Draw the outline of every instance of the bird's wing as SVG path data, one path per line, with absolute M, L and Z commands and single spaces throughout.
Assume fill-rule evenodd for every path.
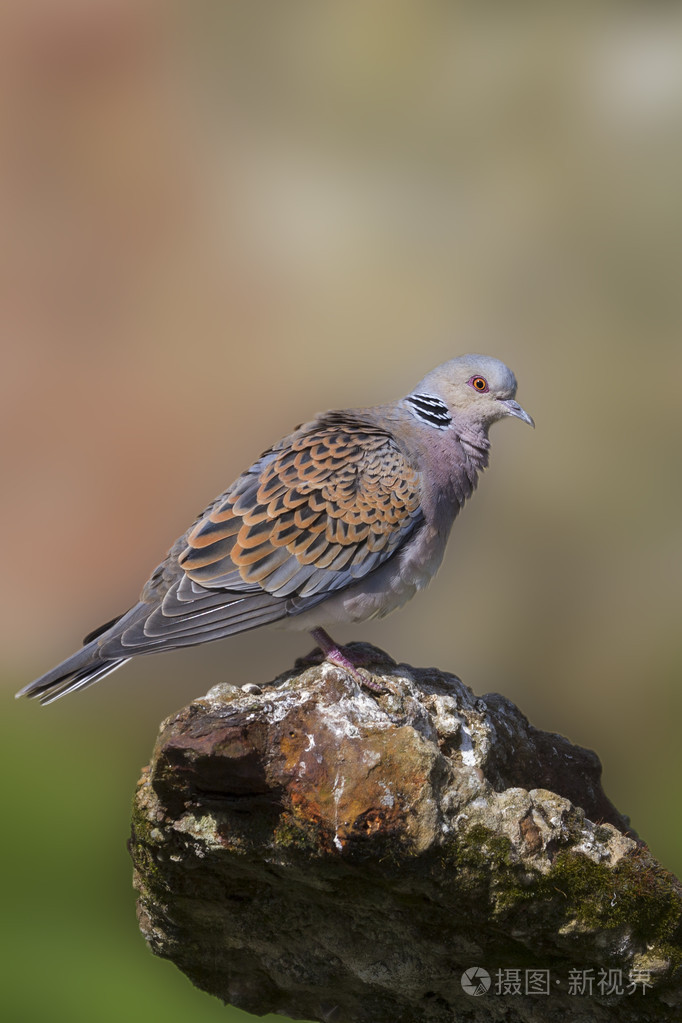
M 392 435 L 371 422 L 346 414 L 335 412 L 298 431 L 260 458 L 195 525 L 187 537 L 187 546 L 177 560 L 188 578 L 206 588 L 248 591 L 255 586 L 273 595 L 302 598 L 334 592 L 367 575 L 394 553 L 421 520 L 420 473 L 412 466 Z
M 420 502 L 420 476 L 390 433 L 367 420 L 345 413 L 329 413 L 293 433 L 264 454 L 216 500 L 174 548 L 146 586 L 140 602 L 98 640 L 102 656 L 115 657 L 188 645 L 233 634 L 310 609 L 328 596 L 363 578 L 396 553 L 423 520 Z

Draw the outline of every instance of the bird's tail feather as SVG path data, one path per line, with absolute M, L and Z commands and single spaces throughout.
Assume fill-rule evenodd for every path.
M 127 662 L 130 658 L 125 657 L 121 658 L 105 659 L 98 655 L 98 644 L 93 640 L 55 668 L 28 684 L 16 694 L 17 698 L 24 696 L 31 698 L 39 698 L 42 704 L 48 704 L 73 691 L 84 688 L 103 678 Z

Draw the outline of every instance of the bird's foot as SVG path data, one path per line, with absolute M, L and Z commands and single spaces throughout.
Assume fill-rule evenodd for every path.
M 325 661 L 343 669 L 354 678 L 358 684 L 377 694 L 385 693 L 391 691 L 388 687 L 375 680 L 365 665 L 371 662 L 358 651 L 352 651 L 336 643 L 323 628 L 312 629 L 311 635 L 319 646 L 320 654 L 313 653 L 303 659 L 304 663 L 317 664 Z
M 353 663 L 342 648 L 337 647 L 326 654 L 324 660 L 344 670 L 353 677 L 358 684 L 376 694 L 383 694 L 391 691 L 387 686 L 375 680 L 375 679 L 366 667 Z

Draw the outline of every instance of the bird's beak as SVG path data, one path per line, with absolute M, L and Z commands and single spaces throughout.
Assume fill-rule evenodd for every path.
M 500 403 L 505 410 L 505 414 L 513 416 L 522 420 L 534 428 L 535 424 L 531 416 L 514 400 L 510 399 L 504 400 L 500 399 Z

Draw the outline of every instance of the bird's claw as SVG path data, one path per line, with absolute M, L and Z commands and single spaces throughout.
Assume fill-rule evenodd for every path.
M 355 668 L 354 672 L 354 676 L 359 685 L 364 687 L 373 693 L 379 695 L 392 692 L 390 688 L 381 682 L 377 681 L 375 677 L 365 668 Z

